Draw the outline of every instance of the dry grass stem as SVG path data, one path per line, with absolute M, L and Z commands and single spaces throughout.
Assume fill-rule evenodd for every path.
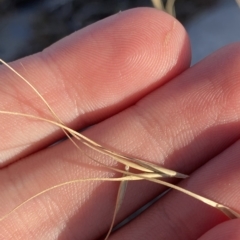
M 32 115 L 15 112 L 4 111 L 0 110 L 1 115 L 2 114 L 20 116 L 32 118 L 44 121 L 60 127 L 61 128 L 65 131 L 74 136 L 75 138 L 76 139 L 80 141 L 85 145 L 101 153 L 109 156 L 113 158 L 120 163 L 135 169 L 138 170 L 146 172 L 154 172 L 159 174 L 159 176 L 170 177 L 180 178 L 184 178 L 188 177 L 187 175 L 171 170 L 156 165 L 151 163 L 146 162 L 143 160 L 131 157 L 125 156 L 105 148 L 97 143 L 78 132 L 77 132 L 70 128 L 60 123 L 50 120 Z
M 122 174 L 122 177 L 116 178 L 97 178 L 77 179 L 58 184 L 40 192 L 23 202 L 1 218 L 0 221 L 4 221 L 8 216 L 33 199 L 51 190 L 62 187 L 68 184 L 72 184 L 87 181 L 120 181 L 115 207 L 110 227 L 105 239 L 108 238 L 114 225 L 115 219 L 124 199 L 128 181 L 134 181 L 145 180 L 166 186 L 186 194 L 221 211 L 230 218 L 240 218 L 239 213 L 223 205 L 201 196 L 188 190 L 182 188 L 178 186 L 159 179 L 164 178 L 184 178 L 188 177 L 187 175 L 150 163 L 144 160 L 131 157 L 125 155 L 108 149 L 78 132 L 66 126 L 55 113 L 48 103 L 33 85 L 10 66 L 2 60 L 0 59 L 1 62 L 25 82 L 38 95 L 48 108 L 55 120 L 51 120 L 28 114 L 15 112 L 5 111 L 0 110 L 0 114 L 11 115 L 15 117 L 25 117 L 46 122 L 55 125 L 62 129 L 62 130 L 73 144 L 86 156 L 106 168 Z M 79 142 L 94 150 L 110 157 L 125 166 L 125 170 L 123 170 L 109 166 L 91 157 L 79 147 L 78 142 Z M 135 169 L 141 173 L 136 173 L 129 171 Z M 171 1 L 173 5 L 175 1 Z
M 175 17 L 176 17 L 175 9 L 174 6 L 175 0 L 169 0 L 167 1 L 165 7 L 163 1 L 164 0 L 151 0 L 153 5 L 156 9 L 159 9 L 166 12 L 171 15 Z
M 154 7 L 161 10 L 164 10 L 164 5 L 162 1 L 163 0 L 151 0 Z
M 174 6 L 175 0 L 168 0 L 165 7 L 166 12 L 175 17 L 176 17 L 176 14 Z

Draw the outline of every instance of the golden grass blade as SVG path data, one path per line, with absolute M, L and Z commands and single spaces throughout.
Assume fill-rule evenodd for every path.
M 183 193 L 200 201 L 206 204 L 219 210 L 225 214 L 225 215 L 231 219 L 240 218 L 240 213 L 239 213 L 228 207 L 216 202 L 209 199 L 201 196 L 197 194 L 185 189 L 178 186 L 165 181 L 154 178 L 151 178 L 149 177 L 145 174 L 137 174 L 130 172 L 131 173 L 124 171 L 120 170 L 120 172 L 132 177 L 134 176 L 136 178 L 130 179 L 127 178 L 128 181 L 135 180 L 139 179 L 137 178 L 142 178 L 142 180 L 146 180 L 157 183 L 176 190 Z M 124 179 L 123 177 L 122 180 Z
M 167 13 L 168 13 L 174 17 L 176 17 L 175 7 L 174 6 L 175 0 L 168 0 L 166 4 L 166 7 L 165 8 Z
M 88 181 L 131 181 L 142 180 L 146 180 L 157 183 L 176 190 L 186 194 L 206 204 L 219 210 L 225 214 L 228 217 L 232 219 L 236 218 L 240 218 L 240 214 L 232 209 L 228 207 L 201 196 L 192 192 L 175 185 L 167 182 L 156 179 L 152 176 L 153 178 L 148 177 L 152 175 L 148 173 L 147 174 L 137 174 L 120 170 L 118 171 L 128 176 L 126 176 L 118 178 L 94 178 L 78 179 L 69 181 L 55 185 L 40 192 L 29 198 L 25 201 L 6 214 L 1 218 L 0 217 L 0 221 L 2 221 L 8 217 L 9 215 L 13 213 L 18 209 L 30 201 L 45 193 L 57 188 L 71 184 L 83 182 Z
M 138 170 L 145 172 L 152 172 L 159 173 L 160 176 L 164 176 L 180 178 L 184 178 L 188 177 L 187 175 L 171 170 L 146 162 L 142 160 L 130 157 L 125 156 L 109 150 L 90 139 L 80 133 L 77 132 L 70 128 L 69 128 L 62 124 L 54 121 L 39 117 L 27 114 L 15 112 L 4 111 L 0 110 L 0 113 L 3 114 L 19 116 L 27 117 L 32 118 L 50 123 L 55 125 L 63 129 L 73 135 L 76 139 L 81 141 L 82 143 L 95 150 L 109 156 L 114 158 L 117 161 L 125 165 L 135 169 Z
M 81 134 L 76 132 L 72 130 L 71 131 L 65 129 L 63 126 L 65 126 L 63 122 L 61 120 L 56 114 L 45 99 L 43 97 L 37 89 L 27 80 L 11 67 L 11 66 L 1 59 L 0 58 L 0 62 L 3 64 L 13 72 L 32 88 L 33 90 L 40 98 L 45 104 L 48 108 L 49 110 L 57 121 L 58 122 L 62 124 L 58 126 L 63 130 L 66 135 L 73 143 L 75 146 L 75 143 L 68 134 L 68 132 L 70 132 L 75 138 L 79 140 L 86 145 L 102 153 L 104 153 L 114 158 L 119 162 L 123 164 L 142 171 L 148 171 L 152 172 L 157 171 L 160 173 L 169 174 L 169 177 L 186 178 L 187 176 L 168 169 L 163 168 L 156 165 L 143 163 L 145 162 L 144 161 L 134 158 L 130 158 L 114 152 L 107 149 L 88 138 L 87 138 Z M 137 162 L 138 164 L 136 165 L 132 162 Z M 125 162 L 128 161 L 128 163 Z
M 231 219 L 240 218 L 240 213 L 239 213 L 228 207 L 216 202 L 209 199 L 201 196 L 197 194 L 185 189 L 173 184 L 154 178 L 148 178 L 148 176 L 144 174 L 138 174 L 121 171 L 125 174 L 132 177 L 132 176 L 137 177 L 135 178 L 127 178 L 128 181 L 134 180 L 138 180 L 136 178 L 142 178 L 142 180 L 146 180 L 157 183 L 176 190 L 183 193 L 200 201 L 206 204 L 219 210 L 225 214 L 225 215 Z M 124 179 L 123 177 L 122 180 Z
M 165 3 L 165 7 L 163 1 L 161 0 L 151 0 L 154 7 L 157 9 L 164 11 L 168 13 L 174 17 L 176 17 L 175 7 L 174 6 L 175 0 L 167 0 L 166 5 Z
M 115 221 L 117 214 L 122 204 L 123 200 L 125 196 L 126 191 L 128 182 L 127 180 L 122 180 L 121 183 L 120 183 L 116 200 L 116 202 L 113 216 L 112 221 L 107 234 L 105 238 L 105 240 L 107 240 L 109 237 L 112 231 Z M 128 173 L 129 171 L 129 167 L 127 166 L 125 166 L 125 169 Z M 124 173 L 122 179 L 125 177 L 126 177 L 126 173 L 125 175 Z
M 207 198 L 201 196 L 190 191 L 173 184 L 161 180 L 155 179 L 151 179 L 149 178 L 148 180 L 152 182 L 158 183 L 160 184 L 176 190 L 186 194 L 206 204 L 219 210 L 225 214 L 228 217 L 232 219 L 236 218 L 240 218 L 240 214 L 232 209 L 231 209 L 228 207 L 211 200 Z M 143 179 L 147 179 L 148 178 L 144 177 L 142 175 Z M 141 174 L 138 175 L 141 177 Z
M 4 111 L 0 110 L 0 114 L 12 115 L 25 117 L 32 118 L 38 120 L 44 121 L 50 123 L 59 127 L 62 128 L 67 131 L 71 134 L 73 133 L 77 136 L 78 134 L 82 135 L 81 134 L 75 131 L 70 128 L 66 127 L 66 126 L 51 120 L 28 114 L 20 113 L 16 112 Z M 142 170 L 146 170 L 147 172 L 141 173 L 141 177 L 142 176 L 150 178 L 166 178 L 170 176 L 168 175 L 169 174 L 149 172 L 148 173 L 148 169 L 143 168 L 143 169 L 136 168 L 134 169 Z M 113 170 L 117 172 L 124 173 L 119 169 L 114 168 L 106 165 L 96 160 L 90 156 L 85 153 L 75 142 L 73 142 L 75 146 L 89 158 L 96 162 L 101 164 L 109 169 Z M 130 164 L 128 165 L 124 165 L 129 167 L 129 165 L 133 166 L 133 169 L 135 165 L 128 162 L 124 162 Z M 139 177 L 138 179 L 134 179 L 136 180 L 140 180 L 143 178 Z M 83 134 L 82 136 L 85 138 L 86 138 Z M 137 176 L 137 174 L 134 175 Z M 126 178 L 125 180 L 127 180 Z
M 29 198 L 25 201 L 20 204 L 13 209 L 2 217 L 1 216 L 0 221 L 2 221 L 8 217 L 10 215 L 27 203 L 41 195 L 52 190 L 65 186 L 71 184 L 83 182 L 88 181 L 113 181 L 111 182 L 118 181 L 127 181 L 142 180 L 142 178 L 140 177 L 125 176 L 123 179 L 123 177 L 117 178 L 95 178 L 77 179 L 65 182 L 55 185 L 40 192 L 36 194 Z
M 129 180 L 139 180 L 143 179 L 158 183 L 174 189 L 184 193 L 205 203 L 213 207 L 217 208 L 230 218 L 235 217 L 239 218 L 240 216 L 239 214 L 229 208 L 201 196 L 193 193 L 189 191 L 169 183 L 159 180 L 150 178 L 151 175 L 145 175 L 150 173 L 140 174 L 136 174 L 127 172 L 117 169 L 107 166 L 110 169 L 112 169 L 118 172 L 120 172 L 132 177 L 134 176 L 138 178 L 137 179 L 125 177 L 124 181 Z M 5 111 L 0 111 L 0 113 L 5 114 L 19 115 L 22 116 L 29 117 L 49 122 L 58 126 L 62 127 L 68 131 L 75 131 L 68 128 L 67 127 L 53 121 L 38 117 L 30 115 L 18 113 L 14 113 Z M 151 176 L 158 177 L 160 175 L 155 173 Z M 78 134 L 80 133 L 75 132 Z M 50 190 L 52 189 L 51 187 Z
M 11 70 L 18 76 L 33 89 L 33 90 L 42 100 L 46 105 L 56 120 L 60 123 L 62 123 L 60 127 L 66 135 L 79 150 L 81 150 L 78 146 L 74 141 L 75 140 L 71 139 L 68 133 L 64 128 L 63 126 L 64 126 L 63 122 L 60 119 L 55 113 L 48 103 L 34 86 L 22 76 L 17 72 L 9 65 L 7 63 L 0 59 L 0 63 L 1 62 Z M 115 208 L 113 217 L 112 222 L 107 235 L 105 239 L 107 239 L 111 232 L 115 221 L 116 215 L 119 209 L 124 196 L 124 193 L 126 189 L 127 183 L 126 181 L 122 181 L 120 185 L 117 197 L 117 200 Z M 89 139 L 88 140 L 87 142 L 91 144 L 93 143 L 93 146 L 97 146 L 96 145 L 101 148 L 104 148 Z M 70 133 L 75 137 L 76 139 L 76 135 L 75 133 Z M 92 160 L 96 161 L 95 159 L 91 158 Z M 85 141 L 81 141 L 84 143 L 85 143 Z M 79 139 L 82 140 L 82 137 Z M 128 166 L 125 167 L 129 168 Z M 84 153 L 85 155 L 87 154 L 85 153 Z M 89 157 L 88 154 L 87 157 Z
M 0 63 L 1 63 L 11 70 L 14 73 L 20 78 L 28 85 L 30 86 L 30 87 L 37 95 L 43 102 L 46 105 L 50 112 L 57 121 L 63 125 L 65 125 L 64 124 L 54 111 L 50 106 L 46 100 L 36 88 L 25 78 L 14 69 L 8 64 L 4 61 L 5 60 L 0 59 Z M 66 136 L 72 141 L 75 146 L 75 143 L 71 138 L 68 133 L 69 132 L 66 132 L 64 128 L 61 127 Z
M 149 179 L 153 178 L 154 179 L 160 176 L 153 173 L 134 174 L 121 170 L 117 169 L 115 169 L 121 173 L 125 174 L 124 175 L 123 177 L 115 178 L 93 178 L 77 179 L 65 182 L 55 185 L 40 192 L 27 199 L 27 200 L 17 206 L 5 215 L 4 216 L 0 218 L 0 221 L 2 221 L 8 217 L 8 216 L 27 203 L 41 195 L 52 190 L 71 184 L 83 182 L 88 181 L 110 181 L 114 182 L 119 181 L 123 182 L 130 181 L 135 181 L 142 180 L 146 178 Z M 121 191 L 122 196 L 124 195 L 123 191 L 122 193 Z M 118 204 L 118 207 L 120 207 L 121 203 L 121 201 L 119 206 Z
M 107 166 L 110 169 L 123 173 L 127 175 L 126 177 L 118 178 L 118 180 L 125 181 L 136 180 L 140 180 L 144 179 L 150 181 L 169 187 L 184 193 L 209 205 L 218 209 L 224 213 L 226 215 L 231 218 L 240 218 L 240 214 L 235 211 L 223 205 L 203 197 L 192 192 L 179 187 L 167 182 L 156 179 L 154 179 L 161 176 L 157 173 L 151 173 L 137 174 L 131 173 L 117 169 Z M 46 192 L 58 187 L 75 182 L 87 181 L 86 180 L 86 179 L 79 179 L 77 180 L 71 181 L 49 188 L 30 198 L 28 200 L 17 207 L 8 214 L 5 216 L 7 216 L 11 213 L 16 210 L 21 206 L 32 199 Z M 20 115 L 28 117 L 34 118 L 52 123 L 56 125 L 62 125 L 53 121 L 25 114 L 23 114 L 19 113 Z M 94 178 L 96 179 L 87 179 L 89 180 L 115 181 L 115 179 L 114 178 L 108 179 L 104 178 L 100 179 Z M 0 111 L 0 113 L 4 114 L 5 113 L 7 114 L 18 115 L 18 113 L 11 113 L 13 112 Z M 63 127 L 67 130 L 69 129 L 68 128 L 64 126 L 61 127 Z M 0 219 L 1 220 L 2 220 L 6 217 L 4 217 Z
M 176 190 L 188 195 L 204 203 L 221 211 L 230 218 L 240 218 L 240 214 L 230 208 L 182 188 L 173 184 L 163 181 L 157 178 L 173 177 L 180 178 L 185 178 L 189 176 L 176 172 L 145 161 L 144 160 L 126 156 L 105 148 L 101 145 L 68 127 L 63 123 L 36 88 L 0 58 L 0 62 L 6 66 L 28 84 L 47 106 L 56 121 L 54 121 L 31 115 L 22 113 L 4 111 L 0 111 L 1 114 L 5 114 L 33 118 L 53 124 L 61 128 L 74 145 L 88 157 L 94 161 L 99 163 L 107 168 L 115 171 L 124 174 L 122 178 L 97 178 L 79 179 L 66 182 L 59 184 L 42 191 L 28 199 L 0 219 L 1 222 L 12 213 L 25 204 L 38 196 L 56 188 L 58 188 L 68 184 L 86 181 L 121 181 L 121 183 L 118 192 L 115 208 L 111 225 L 107 235 L 105 239 L 107 239 L 110 234 L 115 221 L 116 216 L 119 210 L 123 200 L 128 181 L 145 180 L 157 183 Z M 142 171 L 142 173 L 135 173 L 118 169 L 113 167 L 108 166 L 96 160 L 84 152 L 70 136 L 71 135 L 77 140 L 94 150 L 111 157 L 126 167 L 130 167 L 137 170 Z M 174 0 L 169 0 L 167 3 L 166 8 L 173 9 Z
M 164 6 L 162 0 L 151 0 L 154 7 L 161 10 L 164 10 Z
M 27 80 L 15 70 L 8 64 L 4 61 L 1 59 L 0 58 L 0 63 L 1 63 L 11 70 L 14 73 L 20 78 L 28 85 L 29 85 L 31 89 L 32 87 L 32 89 L 39 97 L 45 104 L 48 108 L 49 110 L 56 119 L 58 119 L 59 122 L 61 122 L 61 121 L 57 115 L 55 113 L 48 103 L 45 99 L 35 87 Z

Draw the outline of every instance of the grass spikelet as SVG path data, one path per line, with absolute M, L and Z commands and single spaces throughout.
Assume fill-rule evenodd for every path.
M 77 179 L 61 183 L 44 190 L 31 197 L 16 207 L 11 211 L 2 217 L 0 219 L 2 221 L 25 204 L 37 197 L 54 189 L 62 187 L 70 184 L 74 184 L 87 181 L 105 181 L 120 182 L 111 224 L 105 238 L 106 240 L 111 233 L 117 215 L 124 199 L 128 181 L 134 181 L 145 180 L 159 184 L 174 189 L 190 196 L 204 203 L 221 211 L 230 218 L 240 218 L 240 214 L 226 206 L 211 200 L 185 189 L 178 186 L 162 180 L 165 178 L 178 178 L 183 179 L 188 177 L 187 175 L 159 166 L 137 158 L 127 156 L 121 153 L 116 152 L 106 148 L 98 143 L 78 132 L 66 126 L 55 113 L 48 103 L 34 86 L 27 80 L 6 63 L 0 59 L 2 63 L 19 77 L 28 85 L 32 88 L 32 89 L 45 104 L 51 113 L 55 120 L 52 120 L 24 113 L 5 111 L 0 110 L 0 114 L 10 115 L 14 117 L 24 117 L 42 121 L 57 126 L 62 129 L 69 139 L 79 151 L 82 151 L 85 156 L 100 164 L 106 168 L 122 174 L 122 177 L 116 178 L 95 178 Z M 125 170 L 123 170 L 109 166 L 91 157 L 79 147 L 78 142 L 94 150 L 112 158 L 125 167 Z M 136 169 L 139 173 L 131 171 Z

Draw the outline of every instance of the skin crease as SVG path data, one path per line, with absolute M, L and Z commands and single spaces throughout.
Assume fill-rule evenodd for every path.
M 236 220 L 228 221 L 225 223 L 220 224 L 215 227 L 198 239 L 201 240 L 212 240 L 219 239 L 217 240 L 234 239 L 239 239 L 240 230 L 239 228 L 240 220 L 238 219 Z
M 184 29 L 176 20 L 164 13 L 153 9 L 142 8 L 130 10 L 113 16 L 90 26 L 69 36 L 40 53 L 14 62 L 12 66 L 29 80 L 44 96 L 60 118 L 69 126 L 75 129 L 80 129 L 95 124 L 82 133 L 109 148 L 153 162 L 171 169 L 191 175 L 191 177 L 179 183 L 183 187 L 228 206 L 240 212 L 239 203 L 240 196 L 238 179 L 240 150 L 239 134 L 240 122 L 239 80 L 240 74 L 240 44 L 234 44 L 221 49 L 193 67 L 189 68 L 190 58 L 190 48 L 188 38 Z M 0 116 L 1 137 L 0 156 L 1 163 L 0 184 L 1 197 L 0 202 L 0 216 L 2 216 L 26 199 L 39 192 L 58 183 L 77 178 L 119 176 L 105 169 L 93 165 L 68 140 L 49 148 L 47 146 L 63 136 L 63 132 L 48 124 L 24 118 L 8 116 Z M 26 204 L 0 223 L 0 239 L 98 239 L 106 233 L 110 225 L 116 198 L 118 183 L 87 182 L 67 186 L 44 194 Z M 238 239 L 239 220 L 229 220 L 220 212 L 178 192 L 171 191 L 135 220 L 111 235 L 110 239 Z M 28 113 L 52 119 L 45 106 L 27 86 L 5 67 L 0 67 L 0 109 Z M 117 223 L 165 189 L 161 186 L 145 182 L 129 183 L 124 201 L 117 218 Z M 114 161 L 81 147 L 96 158 L 112 166 L 117 166 Z

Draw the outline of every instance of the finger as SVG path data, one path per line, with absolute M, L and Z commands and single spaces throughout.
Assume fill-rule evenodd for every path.
M 239 86 L 238 78 L 240 74 L 238 57 L 239 53 L 239 45 L 232 45 L 218 52 L 149 95 L 130 108 L 111 118 L 85 131 L 86 135 L 103 144 L 119 151 L 157 163 L 184 173 L 189 173 L 201 165 L 228 146 L 238 138 L 240 134 L 236 130 L 239 126 L 238 116 L 239 102 L 238 90 Z M 83 239 L 93 239 L 106 232 L 111 220 L 117 191 L 117 183 L 97 183 L 82 183 L 78 189 L 63 188 L 57 192 L 53 191 L 36 199 L 17 211 L 18 216 L 23 217 L 28 228 L 23 228 L 24 220 L 18 227 L 27 231 L 22 234 L 29 234 L 29 215 L 37 208 L 40 213 L 31 224 L 30 228 L 39 233 L 44 225 L 49 234 L 65 236 L 72 234 L 76 236 L 83 236 Z M 65 180 L 77 178 L 112 176 L 112 173 L 102 172 L 100 168 L 88 166 L 82 155 L 67 141 L 61 144 L 38 153 L 11 166 L 4 172 L 1 181 L 4 187 L 0 188 L 3 203 L 9 202 L 9 209 L 5 209 L 2 215 L 28 197 L 41 190 Z M 125 200 L 119 213 L 118 220 L 122 219 L 132 212 L 144 203 L 163 190 L 158 186 L 142 182 L 129 184 Z M 2 223 L 4 233 L 9 232 L 12 226 L 17 224 L 18 218 L 12 216 Z M 56 233 L 56 227 L 59 223 L 59 218 L 66 227 Z M 27 194 L 18 199 L 14 198 L 16 192 L 24 192 Z M 107 160 L 108 165 L 114 165 L 113 161 Z M 225 66 L 222 61 L 223 58 L 227 60 Z M 48 219 L 49 211 L 52 220 Z M 11 185 L 18 190 L 13 191 Z M 60 211 L 52 211 L 57 207 Z M 47 219 L 43 224 L 42 219 Z M 221 64 L 221 72 L 218 71 Z
M 96 123 L 118 112 L 134 103 L 149 92 L 158 87 L 181 72 L 189 66 L 190 53 L 188 40 L 184 29 L 176 20 L 162 12 L 145 8 L 123 12 L 92 25 L 65 38 L 42 52 L 20 60 L 11 64 L 16 70 L 30 81 L 40 92 L 63 122 L 76 129 L 80 129 Z M 27 155 L 57 140 L 63 133 L 52 126 L 46 126 L 40 122 L 33 121 L 23 118 L 1 115 L 0 121 L 2 142 L 0 148 L 0 161 L 2 166 Z M 0 94 L 0 110 L 23 112 L 53 119 L 47 108 L 33 90 L 17 76 L 4 67 L 1 67 L 0 72 L 1 77 Z
M 206 238 L 202 237 L 201 239 L 211 239 L 210 236 L 217 235 L 216 230 L 210 230 L 222 222 L 227 220 L 226 216 L 218 210 L 208 206 L 187 196 L 177 192 L 171 192 L 159 201 L 132 223 L 118 232 L 113 239 L 128 239 L 129 236 L 133 236 L 138 239 L 146 239 L 146 237 L 149 233 L 149 227 L 151 230 L 151 239 L 156 239 L 156 236 L 161 239 L 197 239 L 201 236 L 206 233 Z M 239 190 L 239 179 L 238 177 L 240 169 L 239 159 L 240 155 L 240 141 L 239 141 L 192 174 L 188 180 L 182 182 L 182 187 L 220 203 L 224 204 L 240 213 L 239 200 L 240 195 Z M 239 219 L 231 228 L 239 224 Z M 233 234 L 232 237 L 224 239 L 236 239 Z M 213 239 L 220 239 L 216 237 Z M 221 228 L 223 232 L 225 230 Z
M 240 220 L 238 219 L 236 220 L 234 220 L 228 221 L 218 225 L 209 231 L 199 238 L 199 240 L 216 240 L 214 239 L 223 240 L 227 240 L 225 239 L 232 240 L 239 240 L 240 238 L 240 227 L 239 229 L 240 224 Z

